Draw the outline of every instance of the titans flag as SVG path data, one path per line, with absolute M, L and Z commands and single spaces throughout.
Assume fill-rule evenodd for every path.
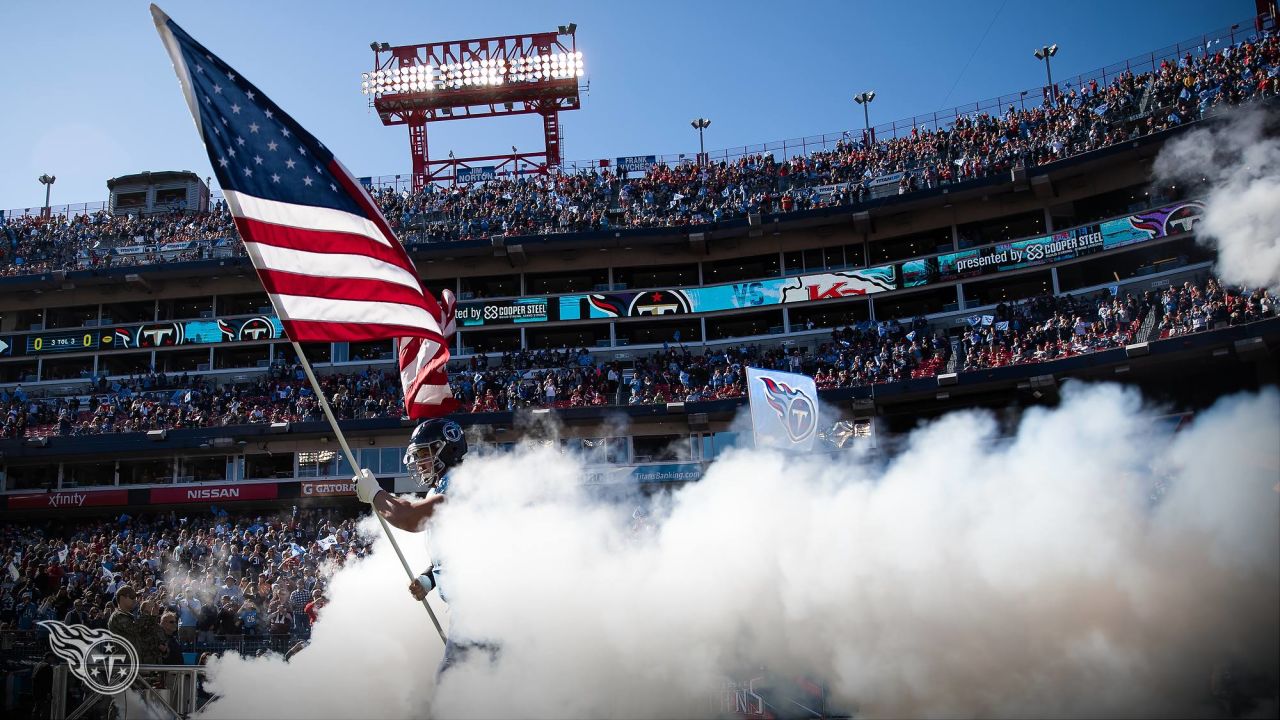
M 797 374 L 747 367 L 746 373 L 751 414 L 756 446 L 796 451 L 810 451 L 816 438 L 819 421 L 816 386 L 813 377 Z

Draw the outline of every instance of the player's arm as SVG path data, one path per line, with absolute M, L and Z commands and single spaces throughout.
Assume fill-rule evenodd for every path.
M 374 498 L 372 505 L 375 511 L 395 527 L 411 532 L 418 532 L 422 531 L 438 505 L 444 501 L 444 495 L 432 495 L 422 499 L 410 500 L 398 497 L 382 490 Z
M 422 531 L 438 505 L 444 501 L 444 495 L 433 495 L 417 500 L 404 499 L 387 492 L 380 487 L 370 471 L 362 469 L 360 474 L 353 478 L 356 484 L 357 495 L 360 500 L 370 504 L 374 510 L 390 524 L 400 529 L 412 532 Z

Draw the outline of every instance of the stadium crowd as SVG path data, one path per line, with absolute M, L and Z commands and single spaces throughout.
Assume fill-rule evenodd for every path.
M 1204 54 L 1163 61 L 1149 73 L 1124 72 L 1102 85 L 1095 80 L 1029 107 L 1011 104 L 1003 111 L 958 117 L 949 127 L 915 128 L 904 135 L 868 143 L 852 137 L 806 155 L 782 159 L 762 154 L 709 164 L 658 165 L 636 178 L 605 169 L 443 187 L 431 186 L 416 192 L 382 189 L 373 194 L 405 244 L 475 239 L 501 234 L 518 235 L 712 223 L 756 213 L 778 213 L 861 202 L 877 187 L 896 185 L 898 193 L 1007 172 L 1015 164 L 1041 165 L 1196 120 L 1217 107 L 1280 95 L 1280 39 L 1272 32 Z M 147 217 L 113 217 L 106 213 L 49 219 L 27 216 L 7 219 L 0 242 L 0 274 L 12 275 L 209 255 L 214 242 L 237 237 L 225 205 L 218 203 L 209 214 L 183 212 Z M 193 247 L 166 253 L 155 250 L 126 256 L 106 251 L 114 246 L 194 241 Z M 232 241 L 223 252 L 243 253 L 240 243 Z
M 216 384 L 206 377 L 151 372 L 117 380 L 97 379 L 85 401 L 78 397 L 33 398 L 19 386 L 12 390 L 0 389 L 0 438 L 40 435 L 88 435 L 168 429 L 228 426 L 250 423 L 294 422 L 323 419 L 319 405 L 300 365 L 288 366 L 276 364 L 266 376 L 254 382 Z M 367 368 L 361 372 L 320 375 L 321 385 L 336 416 L 342 420 L 400 416 L 402 410 L 400 378 L 382 369 Z
M 1159 295 L 1158 304 L 1162 312 L 1158 325 L 1160 338 L 1164 338 L 1209 330 L 1219 327 L 1236 325 L 1272 317 L 1277 313 L 1276 296 L 1267 288 L 1232 288 L 1222 285 L 1217 279 L 1211 278 L 1203 283 L 1186 282 L 1180 286 L 1171 286 Z
M 326 578 L 351 557 L 364 556 L 372 541 L 356 533 L 357 518 L 352 511 L 333 509 L 296 509 L 265 515 L 235 514 L 212 505 L 207 512 L 191 516 L 172 512 L 105 519 L 40 520 L 6 523 L 0 531 L 0 633 L 11 631 L 42 641 L 49 632 L 37 623 L 52 620 L 123 632 L 138 648 L 144 663 L 188 664 L 183 654 L 198 651 L 284 649 L 307 636 L 324 604 Z M 119 600 L 123 595 L 135 598 L 124 608 Z M 132 617 L 117 617 L 122 609 Z
M 933 376 L 949 369 L 955 340 L 959 355 L 954 370 L 969 371 L 1045 361 L 1118 347 L 1137 341 L 1139 330 L 1153 308 L 1160 313 L 1152 322 L 1160 338 L 1276 316 L 1276 298 L 1270 291 L 1229 289 L 1213 278 L 1142 295 L 1042 296 L 997 305 L 990 315 L 973 315 L 959 328 L 934 327 L 924 318 L 855 323 L 832 329 L 830 340 L 812 344 L 754 344 L 694 350 L 670 346 L 627 362 L 598 360 L 587 348 L 478 354 L 451 362 L 449 380 L 463 412 L 500 412 L 520 409 L 652 405 L 737 398 L 746 395 L 745 367 L 754 366 L 812 375 L 819 389 L 847 388 Z M 280 422 L 320 421 L 322 413 L 300 366 L 278 362 L 258 381 L 218 383 L 209 377 L 149 372 L 119 379 L 98 378 L 85 396 L 36 398 L 20 387 L 0 390 L 0 438 L 85 435 Z M 404 410 L 399 379 L 391 370 L 368 366 L 364 370 L 320 376 L 326 395 L 339 419 L 399 418 Z
M 232 218 L 224 203 L 218 202 L 210 212 L 177 211 L 143 216 L 135 214 L 115 216 L 105 210 L 69 217 L 62 215 L 46 219 L 38 215 L 26 215 L 8 218 L 0 224 L 0 275 L 38 274 L 51 271 L 131 265 L 140 265 L 198 259 L 209 252 L 208 242 L 237 237 Z M 135 254 L 122 254 L 115 249 L 130 246 L 154 248 Z M 160 251 L 158 245 L 187 243 L 189 247 Z
M 972 320 L 960 337 L 964 355 L 963 371 L 967 371 L 1052 360 L 1126 345 L 1133 339 L 1153 305 L 1153 293 L 1147 291 L 1141 299 L 1126 292 L 1123 297 L 1102 296 L 1096 299 L 1081 297 L 1046 295 L 1015 303 L 998 305 L 993 315 Z

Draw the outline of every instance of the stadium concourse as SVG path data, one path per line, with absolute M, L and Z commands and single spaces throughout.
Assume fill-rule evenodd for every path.
M 748 366 L 812 375 L 824 405 L 824 441 L 833 457 L 857 447 L 874 461 L 891 457 L 906 431 L 951 410 L 994 406 L 1006 433 L 1026 409 L 1057 405 L 1064 380 L 1123 380 L 1184 420 L 1227 394 L 1276 384 L 1280 323 L 1274 291 L 1221 280 L 1201 234 L 1210 181 L 1152 180 L 1152 157 L 1200 128 L 1227 128 L 1234 112 L 1274 113 L 1280 88 L 1280 37 L 1270 29 L 1107 76 L 1092 75 L 1056 97 L 965 114 L 866 143 L 854 133 L 803 155 L 745 153 L 716 162 L 664 162 L 628 176 L 605 167 L 413 190 L 370 182 L 372 193 L 430 289 L 448 287 L 458 294 L 458 332 L 448 370 L 459 422 L 477 455 L 533 439 L 581 459 L 590 484 L 653 495 L 698 478 L 728 450 L 752 443 L 741 419 Z M 321 619 L 334 569 L 369 552 L 347 460 L 338 453 L 313 391 L 246 257 L 224 201 L 203 208 L 173 206 L 151 213 L 115 206 L 72 214 L 6 213 L 0 227 L 0 493 L 0 647 L 7 717 L 50 701 L 42 619 L 106 627 L 115 590 L 129 584 L 160 631 L 145 651 L 150 661 L 194 666 L 219 653 L 289 653 Z M 376 342 L 306 344 L 326 395 L 360 459 L 387 491 L 415 491 L 402 463 L 409 428 L 392 345 Z

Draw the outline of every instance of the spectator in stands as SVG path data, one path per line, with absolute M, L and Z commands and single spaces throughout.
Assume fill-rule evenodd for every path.
M 157 664 L 166 652 L 167 643 L 160 628 L 155 603 L 149 600 L 142 602 L 140 608 L 136 592 L 132 586 L 124 585 L 115 592 L 115 609 L 108 622 L 108 630 L 128 640 L 139 654 L 139 659 L 142 664 Z M 140 612 L 135 615 L 135 608 Z
M 165 637 L 165 650 L 160 662 L 166 665 L 183 665 L 185 662 L 178 636 L 178 617 L 172 612 L 166 612 L 161 616 L 160 625 Z
M 326 603 L 321 590 L 317 589 L 312 591 L 312 600 L 305 607 L 305 613 L 307 617 L 309 627 L 313 627 L 318 619 L 318 612 Z
M 660 226 L 676 227 L 740 219 L 751 213 L 787 213 L 863 202 L 879 186 L 903 193 L 1007 172 L 1016 165 L 1042 165 L 1194 121 L 1222 107 L 1276 96 L 1280 87 L 1280 41 L 1270 32 L 1216 49 L 1203 48 L 1175 59 L 1165 58 L 1147 73 L 1123 72 L 1101 84 L 1095 79 L 1036 106 L 999 108 L 951 118 L 950 125 L 914 126 L 900 135 L 865 143 L 846 138 L 805 155 L 780 159 L 768 153 L 709 163 L 658 164 L 639 177 L 622 177 L 605 168 L 442 187 L 430 185 L 413 192 L 379 188 L 372 194 L 405 244 L 475 240 L 497 235 L 537 235 Z M 229 214 L 220 200 L 210 212 L 113 216 L 105 211 L 71 217 L 18 216 L 0 227 L 0 274 L 16 275 L 210 257 L 216 251 L 243 254 L 242 243 L 218 244 L 236 234 Z M 184 249 L 164 251 L 165 243 L 177 243 Z
M 238 619 L 243 634 L 248 637 L 257 637 L 259 628 L 259 613 L 254 599 L 246 598 L 239 610 Z
M 310 628 L 306 611 L 307 606 L 311 601 L 311 595 L 300 583 L 296 585 L 291 582 L 287 585 L 290 591 L 288 595 L 289 608 L 292 614 L 292 630 L 295 637 L 304 638 L 308 636 Z

